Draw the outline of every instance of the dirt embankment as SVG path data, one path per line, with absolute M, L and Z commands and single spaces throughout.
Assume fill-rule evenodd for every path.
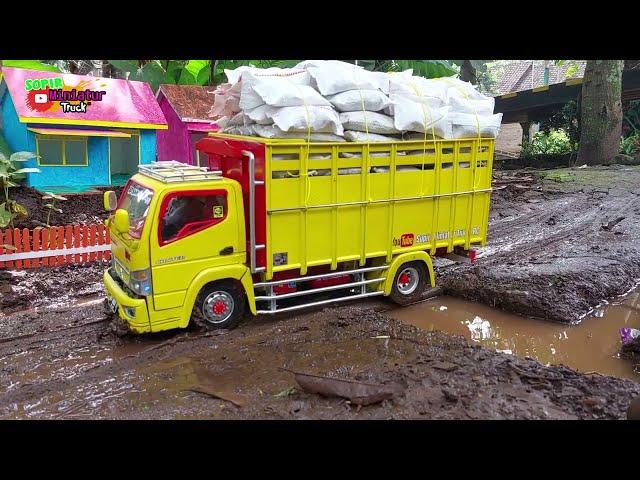
M 510 175 L 534 177 L 534 183 L 518 185 L 517 181 L 494 193 L 490 217 L 488 245 L 482 249 L 475 265 L 458 265 L 441 269 L 438 281 L 448 293 L 467 298 L 513 312 L 568 323 L 577 321 L 603 300 L 625 293 L 632 288 L 640 277 L 640 180 L 640 167 L 612 167 L 554 170 L 545 172 L 521 171 Z
M 62 213 L 52 211 L 48 222 L 51 226 L 98 223 L 107 218 L 108 213 L 104 211 L 102 193 L 97 193 L 78 195 L 62 195 L 67 199 L 63 201 L 55 201 L 55 207 L 61 209 Z M 42 199 L 43 193 L 31 188 L 22 186 L 10 189 L 10 198 L 18 202 L 26 208 L 29 215 L 26 219 L 13 221 L 16 228 L 34 228 L 40 225 L 34 221 L 45 223 L 50 210 L 45 205 L 51 201 Z M 118 196 L 123 187 L 112 187 Z M 2 194 L 2 201 L 4 201 L 4 194 Z
M 125 339 L 111 337 L 98 306 L 87 306 L 45 315 L 28 313 L 14 315 L 0 342 L 0 418 L 91 418 L 140 419 L 156 418 L 269 419 L 583 419 L 623 419 L 631 399 L 640 393 L 640 384 L 618 378 L 580 374 L 564 366 L 545 367 L 537 362 L 495 352 L 468 343 L 461 337 L 422 331 L 360 306 L 336 308 L 280 319 L 255 319 L 230 332 L 213 333 L 192 331 Z M 399 388 L 393 399 L 360 408 L 342 398 L 325 397 L 302 390 L 290 372 L 282 369 Z M 26 323 L 34 325 L 30 334 L 17 326 Z M 379 308 L 385 303 L 373 302 Z

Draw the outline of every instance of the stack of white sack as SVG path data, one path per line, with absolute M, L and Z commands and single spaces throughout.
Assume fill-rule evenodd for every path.
M 388 142 L 404 138 L 441 138 L 448 139 L 484 137 L 496 137 L 499 131 L 502 114 L 493 115 L 494 99 L 479 92 L 469 83 L 452 78 L 427 79 L 413 75 L 411 70 L 399 73 L 370 72 L 356 65 L 338 61 L 309 60 L 287 69 L 243 67 L 233 70 L 225 70 L 229 83 L 218 87 L 211 114 L 222 117 L 217 121 L 223 131 L 245 135 L 255 135 L 268 138 L 298 138 L 321 141 Z
M 282 69 L 278 68 L 260 69 L 249 67 L 241 67 L 237 70 L 225 70 L 231 86 L 220 92 L 220 99 L 217 94 L 211 114 L 225 114 L 217 123 L 226 132 L 250 133 L 269 138 L 299 138 L 306 134 L 305 138 L 312 135 L 318 140 L 317 134 L 330 134 L 341 138 L 344 132 L 337 113 L 333 108 L 331 103 L 310 86 L 311 78 L 308 72 L 302 69 Z M 235 99 L 229 99 L 230 92 L 238 98 L 236 109 L 232 109 L 236 104 Z M 290 137 L 282 133 L 295 135 Z M 221 108 L 227 106 L 226 111 Z
M 409 71 L 390 75 L 390 98 L 391 104 L 389 111 L 394 117 L 394 126 L 403 132 L 418 132 L 429 138 L 433 136 L 446 139 L 452 139 L 482 136 L 495 138 L 499 130 L 502 114 L 493 115 L 494 99 L 479 92 L 469 83 L 452 78 L 426 79 L 414 76 Z M 473 117 L 473 125 L 469 121 L 469 117 Z
M 340 112 L 339 119 L 345 131 L 345 138 L 350 141 L 370 142 L 383 141 L 394 141 L 396 138 L 385 136 L 401 133 L 394 126 L 393 118 L 383 113 L 391 105 L 388 95 L 389 89 L 389 80 L 387 74 L 380 72 L 370 72 L 358 66 L 344 62 L 315 60 L 302 62 L 295 67 L 300 68 L 306 68 L 312 79 L 312 85 L 316 87 L 319 92 L 327 98 L 335 109 Z
M 449 116 L 452 131 L 450 138 L 456 139 L 460 138 L 487 137 L 494 138 L 498 135 L 502 119 L 502 113 L 494 114 L 495 101 L 493 97 L 486 96 L 479 92 L 470 83 L 453 78 L 446 77 L 436 80 L 448 86 L 447 94 L 448 102 L 451 108 Z

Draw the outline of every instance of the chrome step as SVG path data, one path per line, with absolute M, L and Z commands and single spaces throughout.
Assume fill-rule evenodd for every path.
M 365 275 L 370 272 L 381 271 L 388 269 L 388 265 L 376 267 L 368 267 L 350 270 L 336 271 L 330 273 L 265 282 L 255 283 L 255 290 L 266 290 L 266 294 L 256 292 L 255 302 L 268 302 L 269 310 L 258 310 L 257 313 L 272 313 L 290 311 L 335 302 L 384 294 L 379 290 L 371 292 L 367 292 L 367 286 L 385 281 L 386 277 L 367 279 Z M 303 283 L 311 280 L 332 278 L 343 275 L 350 275 L 355 276 L 357 280 L 346 283 L 281 294 L 274 294 L 274 286 L 292 283 Z M 333 291 L 343 290 L 350 289 L 349 294 L 342 296 L 325 300 L 309 302 L 287 307 L 278 307 L 277 302 L 281 300 Z
M 352 295 L 348 296 L 314 302 L 288 307 L 272 310 L 257 310 L 257 314 L 272 314 L 277 313 L 297 310 L 309 307 L 332 303 L 361 298 L 375 296 L 383 295 L 385 293 L 382 291 L 376 291 L 363 294 Z

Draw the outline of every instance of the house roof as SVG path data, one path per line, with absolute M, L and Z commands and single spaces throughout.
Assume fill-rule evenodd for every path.
M 2 70 L 5 84 L 21 122 L 27 123 L 98 126 L 133 128 L 166 129 L 167 123 L 149 85 L 144 82 L 98 77 L 4 67 Z M 60 102 L 41 97 L 36 97 L 37 93 L 48 95 L 49 87 L 42 88 L 40 80 L 48 79 L 56 90 L 62 87 L 63 92 L 78 93 L 88 90 L 105 92 L 100 100 L 87 101 L 86 112 L 64 112 Z M 38 89 L 31 88 L 36 84 Z
M 208 114 L 214 103 L 213 86 L 206 87 L 195 85 L 182 85 L 162 84 L 158 90 L 157 97 L 161 94 L 165 96 L 172 107 L 183 122 L 214 122 L 216 119 Z
M 503 70 L 498 83 L 497 92 L 499 95 L 536 88 L 544 85 L 544 66 L 543 61 L 537 61 L 526 60 L 522 61 L 515 61 L 504 66 Z M 551 62 L 549 64 L 549 84 L 555 84 L 563 82 L 571 78 L 580 78 L 584 76 L 584 70 L 587 63 L 578 61 L 577 64 L 578 70 L 572 75 L 568 77 L 567 72 L 571 65 L 568 62 L 561 66 L 557 66 Z

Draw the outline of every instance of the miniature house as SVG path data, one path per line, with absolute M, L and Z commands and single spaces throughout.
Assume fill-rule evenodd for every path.
M 214 102 L 213 87 L 206 87 L 190 85 L 170 85 L 162 84 L 159 89 L 156 96 L 161 109 L 168 123 L 168 130 L 158 131 L 157 139 L 158 160 L 175 160 L 191 164 L 198 164 L 195 143 L 210 132 L 218 130 L 218 126 L 209 114 Z
M 41 173 L 27 174 L 27 185 L 43 190 L 61 191 L 92 186 L 120 185 L 137 170 L 139 164 L 156 161 L 156 132 L 167 128 L 167 123 L 149 85 L 143 82 L 4 67 L 0 79 L 0 128 L 10 148 L 14 151 L 34 151 L 39 157 L 28 161 L 25 166 L 39 168 Z

